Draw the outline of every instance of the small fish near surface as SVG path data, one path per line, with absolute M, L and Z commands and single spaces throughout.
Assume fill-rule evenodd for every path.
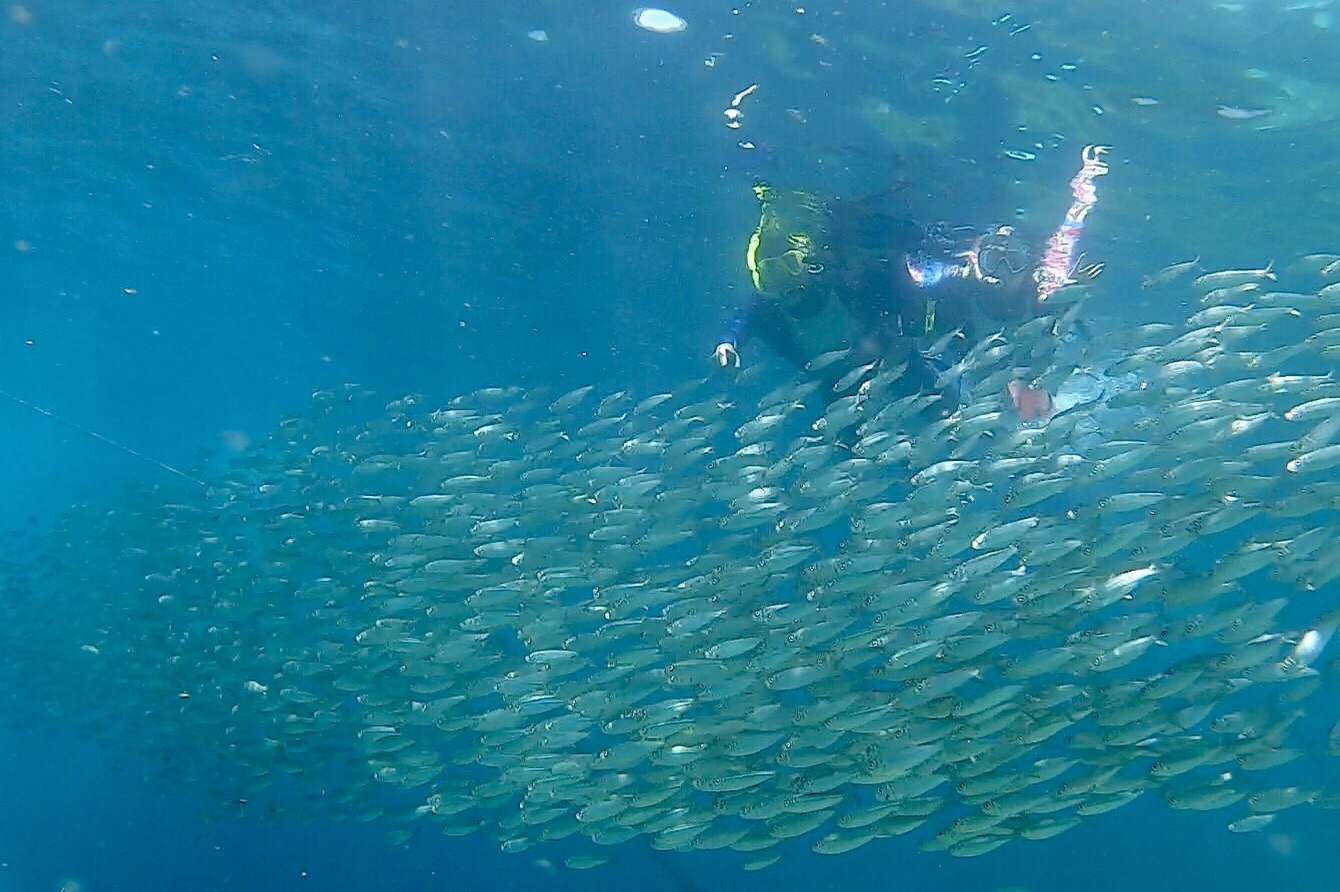
M 1197 291 L 1205 293 L 1232 288 L 1255 285 L 1264 280 L 1276 280 L 1277 276 L 1274 271 L 1273 262 L 1260 269 L 1234 269 L 1211 272 L 1203 275 L 1194 280 L 1192 284 Z
M 1170 283 L 1200 267 L 1200 257 L 1198 256 L 1191 260 L 1174 263 L 1144 277 L 1141 284 L 1142 289 L 1148 289 Z
M 1228 120 L 1243 121 L 1254 120 L 1272 115 L 1274 111 L 1272 108 L 1249 108 L 1221 105 L 1216 110 L 1217 115 Z

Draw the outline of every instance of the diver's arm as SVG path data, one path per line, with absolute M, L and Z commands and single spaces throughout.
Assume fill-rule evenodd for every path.
M 1078 261 L 1073 258 L 1088 214 L 1097 201 L 1095 178 L 1108 173 L 1108 167 L 1100 157 L 1109 150 L 1108 146 L 1090 145 L 1081 150 L 1082 167 L 1070 183 L 1073 201 L 1061 224 L 1048 240 L 1044 258 L 1034 274 L 1038 303 L 1045 303 L 1053 293 L 1074 282 L 1073 275 Z
M 738 310 L 729 327 L 725 338 L 714 351 L 714 357 L 720 366 L 740 367 L 739 348 L 755 336 L 762 339 L 772 350 L 797 367 L 803 366 L 807 360 L 803 347 L 791 322 L 777 300 L 759 296 L 750 306 Z
M 920 255 L 909 255 L 906 259 L 906 267 L 909 278 L 916 288 L 925 289 L 943 285 L 974 276 L 974 262 L 956 263 L 939 260 Z
M 739 368 L 741 364 L 739 349 L 752 335 L 750 320 L 757 312 L 759 299 L 756 295 L 750 305 L 738 308 L 727 328 L 725 336 L 712 353 L 719 366 Z
M 1034 274 L 1038 304 L 1044 303 L 1057 291 L 1074 281 L 1073 275 L 1078 262 L 1074 256 L 1087 216 L 1097 201 L 1095 179 L 1109 171 L 1101 156 L 1109 150 L 1107 146 L 1089 145 L 1081 151 L 1082 167 L 1070 183 L 1073 200 L 1061 224 L 1049 239 L 1044 257 Z M 1007 393 L 1022 421 L 1047 420 L 1060 411 L 1068 411 L 1075 403 L 1059 405 L 1046 390 L 1034 388 L 1019 379 L 1007 383 Z

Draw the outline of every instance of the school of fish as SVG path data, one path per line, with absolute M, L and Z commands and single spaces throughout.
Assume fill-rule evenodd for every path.
M 939 393 L 905 393 L 901 367 L 860 366 L 841 376 L 816 374 L 838 354 L 766 393 L 761 378 L 715 376 L 660 395 L 484 389 L 436 409 L 411 396 L 384 405 L 356 386 L 322 393 L 198 493 L 161 487 L 71 515 L 29 561 L 7 568 L 2 671 L 41 715 L 153 760 L 165 784 L 196 783 L 227 811 L 269 807 L 380 822 L 395 843 L 423 833 L 492 834 L 511 853 L 570 836 L 593 844 L 569 866 L 596 866 L 604 847 L 643 835 L 658 849 L 729 848 L 763 868 L 796 836 L 820 853 L 843 853 L 880 838 L 915 833 L 921 848 L 971 857 L 1013 840 L 1046 838 L 1146 796 L 1176 808 L 1219 811 L 1231 831 L 1259 830 L 1290 806 L 1340 804 L 1311 761 L 1340 753 L 1329 642 L 1337 626 L 1340 393 L 1339 255 L 1314 255 L 1299 262 L 1316 287 L 1275 292 L 1273 269 L 1217 271 L 1197 278 L 1186 323 L 1126 326 L 1102 335 L 1108 373 L 1137 377 L 1138 386 L 1032 424 L 1021 424 L 1005 394 L 1012 379 L 1055 391 L 1078 365 L 1058 352 L 1087 306 L 1081 290 L 1058 293 L 1056 311 L 983 339 L 952 371 L 969 393 L 945 415 Z

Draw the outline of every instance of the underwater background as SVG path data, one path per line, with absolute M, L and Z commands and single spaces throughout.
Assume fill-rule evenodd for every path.
M 0 460 L 7 562 L 33 560 L 69 505 L 112 505 L 127 487 L 163 482 L 164 471 L 70 424 L 177 468 L 215 467 L 307 406 L 313 391 L 355 381 L 387 397 L 420 392 L 434 405 L 489 385 L 659 392 L 711 372 L 710 354 L 732 312 L 750 296 L 742 250 L 759 214 L 750 187 L 757 179 L 849 198 L 903 182 L 910 210 L 921 220 L 1011 220 L 1047 231 L 1061 215 L 1081 145 L 1113 146 L 1083 250 L 1102 263 L 1103 309 L 1136 323 L 1184 318 L 1196 297 L 1139 286 L 1144 275 L 1197 256 L 1205 268 L 1254 267 L 1339 248 L 1340 76 L 1329 2 L 1035 3 L 936 2 L 676 3 L 684 30 L 664 34 L 638 27 L 631 4 L 511 2 L 480 10 L 463 3 L 159 2 L 108 4 L 66 0 L 9 5 L 1 22 L 0 109 L 8 139 L 0 247 L 7 275 L 0 341 Z M 745 874 L 732 852 L 655 852 L 642 837 L 610 849 L 611 863 L 582 873 L 563 868 L 564 842 L 505 855 L 491 837 L 423 835 L 393 846 L 376 823 L 219 810 L 205 791 L 78 722 L 33 721 L 29 690 L 16 683 L 0 694 L 0 890 L 553 888 L 800 889 L 1103 890 L 1330 886 L 1340 829 L 1330 810 L 1290 809 L 1262 833 L 1230 834 L 1217 814 L 1173 810 L 1149 796 L 1051 840 L 1014 843 L 971 860 L 921 852 L 906 838 L 881 839 L 840 857 L 813 854 L 805 840 L 786 840 L 780 866 Z M 67 591 L 23 592 L 53 629 L 69 619 Z M 1333 784 L 1335 768 L 1319 757 L 1309 767 L 1319 785 Z M 1312 702 L 1337 710 L 1332 688 Z

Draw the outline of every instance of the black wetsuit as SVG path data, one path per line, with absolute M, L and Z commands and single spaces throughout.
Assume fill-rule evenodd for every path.
M 852 348 L 851 357 L 831 372 L 839 377 L 852 367 L 881 357 L 891 363 L 909 362 L 903 385 L 911 392 L 933 389 L 940 373 L 961 356 L 961 350 L 985 332 L 976 332 L 980 303 L 999 309 L 1002 297 L 1018 290 L 980 280 L 960 254 L 969 245 L 942 226 L 930 231 L 905 218 L 874 210 L 863 202 L 834 203 L 829 228 L 814 254 L 816 272 L 790 291 L 786 300 L 767 294 L 756 294 L 752 303 L 737 310 L 722 341 L 736 348 L 757 337 L 793 365 L 801 368 L 818 353 L 840 344 Z M 844 331 L 832 333 L 823 347 L 807 346 L 807 338 L 824 310 L 843 319 Z M 965 338 L 952 340 L 957 352 L 934 356 L 923 351 L 932 343 L 954 329 L 964 330 Z

